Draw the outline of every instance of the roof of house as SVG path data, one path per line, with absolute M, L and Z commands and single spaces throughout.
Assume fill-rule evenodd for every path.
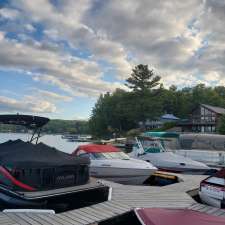
M 180 119 L 172 114 L 165 114 L 161 116 L 161 119 L 172 120 L 178 120 Z
M 210 105 L 204 104 L 202 104 L 200 105 L 216 113 L 221 114 L 225 114 L 225 108 L 212 106 Z

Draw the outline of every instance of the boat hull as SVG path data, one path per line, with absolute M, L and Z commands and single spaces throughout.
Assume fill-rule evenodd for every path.
M 151 163 L 158 168 L 165 171 L 181 173 L 196 174 L 205 174 L 210 168 L 204 164 L 187 158 L 177 155 L 171 152 L 162 152 L 160 153 L 149 153 L 142 155 L 141 154 L 138 158 L 146 161 Z
M 157 169 L 140 169 L 134 168 L 136 169 L 129 168 L 101 167 L 91 166 L 90 171 L 90 175 L 97 178 L 111 181 L 123 184 L 138 185 L 139 185 L 143 184 L 145 180 L 149 178 L 156 170 Z
M 199 192 L 199 196 L 201 200 L 203 203 L 213 207 L 220 208 L 225 208 L 225 201 L 220 199 L 214 198 L 210 196 L 209 196 L 204 193 L 200 191 Z
M 186 168 L 174 167 L 159 167 L 159 170 L 162 171 L 176 173 L 191 174 L 202 175 L 207 174 L 205 173 L 209 170 L 201 169 Z

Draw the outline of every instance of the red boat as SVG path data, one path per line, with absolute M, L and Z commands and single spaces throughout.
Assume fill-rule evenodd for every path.
M 140 209 L 136 209 L 119 217 L 115 217 L 105 221 L 99 223 L 99 225 L 136 225 L 225 225 L 225 217 L 214 216 L 208 214 L 187 209 L 175 209 L 153 208 L 142 208 Z

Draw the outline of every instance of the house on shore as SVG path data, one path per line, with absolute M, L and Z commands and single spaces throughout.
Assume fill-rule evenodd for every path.
M 211 133 L 215 133 L 221 116 L 225 114 L 225 108 L 208 105 L 204 104 L 201 104 L 193 110 L 191 114 L 190 119 L 186 120 L 181 120 L 179 123 L 180 128 L 181 126 L 182 132 L 192 132 Z
M 143 122 L 139 122 L 139 127 L 143 128 L 147 130 L 162 128 L 165 123 L 167 123 L 172 122 L 177 123 L 180 119 L 172 114 L 165 114 L 163 115 L 159 118 L 155 120 L 151 120 L 147 119 L 143 124 Z

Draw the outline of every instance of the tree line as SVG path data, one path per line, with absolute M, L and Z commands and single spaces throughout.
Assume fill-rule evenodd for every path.
M 61 134 L 65 133 L 78 134 L 89 134 L 89 130 L 88 123 L 87 121 L 71 120 L 65 120 L 55 119 L 51 119 L 44 127 L 43 125 L 42 131 L 43 133 L 54 134 Z M 28 132 L 28 128 L 27 130 L 24 126 L 19 126 L 4 124 L 0 124 L 0 132 L 16 132 L 21 133 L 21 132 L 25 133 Z
M 126 85 L 129 89 L 129 91 L 121 89 L 117 89 L 112 93 L 101 94 L 93 108 L 91 117 L 89 121 L 89 127 L 92 134 L 98 137 L 108 137 L 115 133 L 123 134 L 131 129 L 138 128 L 138 124 L 142 121 L 158 119 L 163 113 L 170 113 L 180 118 L 187 119 L 194 108 L 199 104 L 209 104 L 214 106 L 225 107 L 225 87 L 221 86 L 209 87 L 203 84 L 199 84 L 193 87 L 177 88 L 176 83 L 168 88 L 165 88 L 162 82 L 160 76 L 156 75 L 154 71 L 148 68 L 148 65 L 139 64 L 133 69 L 131 75 L 126 81 Z

